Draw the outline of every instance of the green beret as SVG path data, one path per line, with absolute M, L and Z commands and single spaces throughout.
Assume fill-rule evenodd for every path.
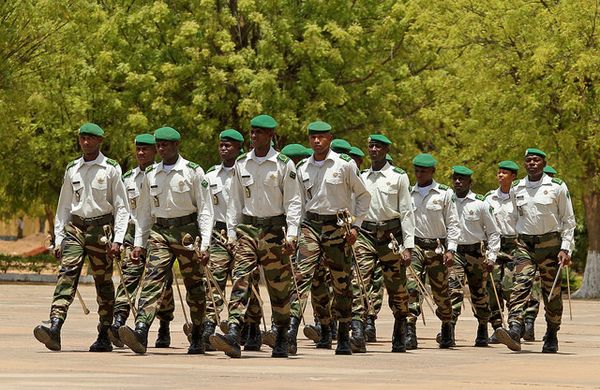
M 354 146 L 353 145 L 348 153 L 349 154 L 353 156 L 364 157 L 365 157 L 365 155 L 363 151 L 359 148 Z
M 385 135 L 379 134 L 373 134 L 369 136 L 368 141 L 369 142 L 376 142 L 381 143 L 385 145 L 391 145 L 392 143 Z
M 551 166 L 548 165 L 544 167 L 543 172 L 547 174 L 551 174 L 555 175 L 559 173 Z
M 87 135 L 92 135 L 96 136 L 101 137 L 105 134 L 104 133 L 103 129 L 99 126 L 93 123 L 86 123 L 80 127 L 79 130 L 79 134 L 82 135 L 86 134 Z
M 418 155 L 414 158 L 412 162 L 414 166 L 424 167 L 427 168 L 431 167 L 435 167 L 437 163 L 437 161 L 431 154 L 425 153 L 423 153 Z
M 325 122 L 321 121 L 316 121 L 309 124 L 308 127 L 309 134 L 313 134 L 326 133 L 331 131 L 332 129 L 331 125 Z
M 155 129 L 154 136 L 157 142 L 158 141 L 179 141 L 181 138 L 180 133 L 174 129 L 170 127 L 163 127 L 156 130 Z
M 498 165 L 499 170 L 500 169 L 504 169 L 512 171 L 517 174 L 519 167 L 514 161 L 506 160 L 505 161 L 501 161 Z
M 234 129 L 228 129 L 223 131 L 222 131 L 219 136 L 221 140 L 225 140 L 225 139 L 239 142 L 243 143 L 244 142 L 244 138 L 242 134 L 236 130 Z
M 546 153 L 539 149 L 535 148 L 528 148 L 526 151 L 525 156 L 532 155 L 536 155 L 541 157 L 545 159 L 546 157 Z
M 471 176 L 474 172 L 470 169 L 464 166 L 453 166 L 452 168 L 453 174 L 455 174 L 467 176 Z
M 334 139 L 331 143 L 331 149 L 338 153 L 348 153 L 352 147 L 350 143 L 347 141 L 343 139 Z
M 390 162 L 393 162 L 393 160 L 392 156 L 388 153 L 389 154 L 386 154 L 385 158 L 388 162 L 392 163 Z
M 253 118 L 250 123 L 253 128 L 275 129 L 276 128 L 278 124 L 275 120 L 275 119 L 268 115 L 262 114 L 264 115 L 259 115 Z
M 300 144 L 290 144 L 283 147 L 280 153 L 281 153 L 288 157 L 292 158 L 303 157 L 308 157 L 312 154 L 309 153 L 307 148 Z
M 153 135 L 151 134 L 141 134 L 135 137 L 135 144 L 138 145 L 155 145 L 156 141 Z

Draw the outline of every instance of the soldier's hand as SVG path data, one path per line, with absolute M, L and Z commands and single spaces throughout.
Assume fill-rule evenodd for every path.
M 487 271 L 491 273 L 493 270 L 495 266 L 495 262 L 492 261 L 488 259 L 484 262 L 484 265 Z
M 406 267 L 410 265 L 411 264 L 412 256 L 411 250 L 407 248 L 406 248 L 402 251 L 401 260 L 401 265 Z
M 356 242 L 358 236 L 358 232 L 357 228 L 353 227 L 352 227 L 349 232 L 346 236 L 345 238 L 348 244 L 351 246 Z
M 444 254 L 443 262 L 446 267 L 452 267 L 454 263 L 454 253 L 450 251 L 446 251 Z
M 288 256 L 296 252 L 297 243 L 295 239 L 291 237 L 287 237 L 283 242 L 282 247 L 282 253 L 284 256 Z
M 144 253 L 145 250 L 143 248 L 139 247 L 136 246 L 131 253 L 131 259 L 134 264 L 138 264 L 140 262 L 140 258 Z
M 560 250 L 558 254 L 558 263 L 564 267 L 569 266 L 571 263 L 571 257 L 568 253 L 568 252 L 564 250 Z
M 210 258 L 210 254 L 208 250 L 204 250 L 204 251 L 198 253 L 198 258 L 200 263 L 204 266 L 206 266 L 208 263 Z
M 54 248 L 53 254 L 55 258 L 60 260 L 62 255 L 62 250 L 60 246 L 58 246 Z
M 110 256 L 117 258 L 120 257 L 120 252 L 121 246 L 119 243 L 113 242 L 109 251 Z

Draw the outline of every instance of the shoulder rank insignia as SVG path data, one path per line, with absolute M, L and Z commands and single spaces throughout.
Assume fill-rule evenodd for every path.
M 558 178 L 552 178 L 551 182 L 552 180 L 552 182 L 560 185 L 563 184 L 563 180 L 562 180 Z
M 484 197 L 485 200 L 486 198 L 494 193 L 494 190 L 490 190 Z
M 298 168 L 304 164 L 306 163 L 307 159 L 304 159 L 299 162 L 298 163 L 296 166 L 296 168 Z
M 343 160 L 348 162 L 352 160 L 352 159 L 349 155 L 342 153 L 341 155 L 340 153 L 340 158 L 343 159 Z
M 291 179 L 295 179 L 296 177 L 296 172 L 292 171 L 290 171 L 289 175 Z
M 201 183 L 202 187 L 207 188 L 208 188 L 209 184 L 209 183 L 205 178 Z
M 449 188 L 448 186 L 443 184 L 439 184 L 439 189 L 444 190 L 448 190 Z
M 74 161 L 71 161 L 67 164 L 66 169 L 67 170 L 76 165 L 77 160 L 72 160 Z
M 123 174 L 122 178 L 125 179 L 129 177 L 133 174 L 133 169 L 132 169 L 128 171 L 124 174 Z
M 285 163 L 286 163 L 290 160 L 289 157 L 288 157 L 283 154 L 279 153 L 277 157 L 277 159 Z
M 393 171 L 400 174 L 406 174 L 406 171 L 401 168 L 397 167 L 395 167 L 394 166 Z
M 189 161 L 186 165 L 190 168 L 194 170 L 196 170 L 199 166 L 199 164 Z
M 485 196 L 478 194 L 477 195 L 476 193 L 475 198 L 481 201 L 483 201 L 485 198 Z
M 247 155 L 247 153 L 243 153 L 237 157 L 236 160 L 237 161 L 238 161 L 245 158 Z
M 107 157 L 106 162 L 114 167 L 117 167 L 119 165 L 117 161 L 113 159 L 109 158 L 108 159 Z
M 217 165 L 215 165 L 213 166 L 206 171 L 206 173 L 208 173 L 216 170 Z
M 520 181 L 520 179 L 517 179 L 513 181 L 511 185 L 511 187 L 514 187 L 518 185 Z
M 154 165 L 151 165 L 147 167 L 145 171 L 145 173 L 149 173 L 150 172 L 154 169 Z

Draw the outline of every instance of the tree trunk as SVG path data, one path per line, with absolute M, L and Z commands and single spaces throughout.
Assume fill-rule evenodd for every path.
M 583 198 L 588 240 L 588 251 L 582 286 L 573 296 L 575 298 L 600 298 L 600 191 L 593 191 L 585 193 Z

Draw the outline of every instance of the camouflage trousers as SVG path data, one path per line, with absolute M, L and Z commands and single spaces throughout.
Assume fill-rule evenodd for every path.
M 437 307 L 436 312 L 437 317 L 443 322 L 450 322 L 452 318 L 452 306 L 450 298 L 448 279 L 449 274 L 448 269 L 443 263 L 443 254 L 435 254 L 434 247 L 428 249 L 424 249 L 416 244 L 412 254 L 412 266 L 415 273 L 425 285 L 425 276 L 427 275 L 429 283 L 431 287 L 433 298 Z M 419 290 L 418 285 L 412 274 L 409 271 L 408 275 L 407 286 L 409 297 L 409 310 L 410 314 L 408 320 L 414 323 L 421 314 L 421 304 L 423 298 Z
M 350 322 L 352 315 L 352 302 L 353 298 L 352 285 L 352 250 L 344 238 L 344 230 L 335 223 L 323 223 L 305 220 L 301 228 L 302 232 L 299 243 L 298 269 L 300 276 L 298 283 L 300 297 L 296 297 L 292 303 L 292 316 L 300 318 L 310 289 L 313 308 L 322 325 L 329 325 L 333 317 L 342 322 Z M 331 284 L 333 288 L 333 300 L 329 288 Z
M 551 287 L 559 269 L 557 256 L 560 250 L 561 240 L 557 233 L 540 236 L 534 236 L 538 239 L 525 241 L 521 239 L 517 240 L 517 247 L 514 252 L 515 264 L 514 284 L 509 303 L 509 323 L 516 322 L 523 322 L 526 306 L 532 290 L 536 272 L 539 268 L 542 296 L 544 303 L 547 323 L 560 325 L 563 308 L 561 292 L 561 283 L 557 283 L 554 293 L 550 298 Z
M 406 287 L 406 267 L 400 265 L 401 259 L 400 254 L 395 254 L 388 247 L 388 241 L 379 241 L 371 234 L 362 231 L 354 247 L 362 278 L 367 291 L 371 311 L 366 310 L 361 286 L 355 274 L 352 281 L 353 293 L 353 299 L 352 320 L 364 320 L 367 315 L 376 316 L 375 303 L 376 296 L 373 289 L 376 265 L 382 270 L 383 279 L 389 298 L 388 302 L 395 318 L 407 317 L 408 313 L 408 293 Z
M 240 224 L 237 228 L 238 242 L 235 252 L 235 258 L 233 272 L 233 284 L 229 306 L 229 324 L 241 325 L 248 309 L 250 299 L 253 294 L 251 286 L 255 281 L 259 265 L 263 269 L 272 309 L 272 322 L 279 326 L 288 326 L 290 316 L 290 292 L 292 284 L 292 275 L 289 256 L 282 255 L 282 244 L 284 236 L 280 226 L 260 228 L 250 225 Z
M 512 255 L 515 245 L 511 242 L 506 242 L 506 244 L 503 239 L 496 263 L 492 272 L 492 277 L 499 297 L 496 298 L 492 284 L 488 277 L 487 286 L 489 299 L 490 313 L 490 317 L 489 321 L 494 329 L 502 326 L 502 318 L 501 314 L 509 300 L 514 278 L 514 263 Z
M 66 319 L 68 309 L 73 301 L 77 288 L 85 257 L 88 256 L 96 288 L 99 320 L 102 325 L 108 325 L 112 323 L 114 300 L 114 287 L 112 281 L 113 262 L 107 254 L 106 244 L 101 244 L 100 239 L 104 234 L 101 226 L 91 227 L 84 231 L 69 223 L 66 227 L 66 236 L 62 243 L 62 254 L 58 278 L 53 297 L 50 313 L 50 318 Z
M 366 314 L 369 316 L 376 318 L 381 310 L 383 304 L 384 290 L 384 274 L 382 268 L 381 263 L 376 263 L 374 268 L 371 286 L 370 285 L 369 294 L 372 305 L 372 311 Z
M 203 273 L 203 267 L 200 263 L 194 251 L 185 248 L 182 244 L 182 239 L 187 233 L 196 238 L 199 234 L 196 223 L 191 223 L 182 226 L 169 228 L 153 225 L 148 242 L 148 253 L 145 268 L 145 274 L 142 284 L 137 313 L 136 323 L 144 323 L 150 326 L 155 319 L 163 298 L 163 292 L 173 274 L 173 265 L 176 258 L 179 264 L 179 269 L 183 278 L 183 282 L 187 291 L 186 300 L 190 309 L 191 322 L 196 325 L 201 325 L 204 320 L 206 289 Z
M 222 237 L 219 232 L 213 231 L 213 238 L 210 250 L 210 261 L 208 266 L 216 282 L 224 293 L 225 292 L 228 278 L 232 278 L 232 274 L 234 266 L 234 253 L 222 241 Z M 221 314 L 225 308 L 223 299 L 216 288 L 213 286 L 211 281 L 207 279 L 206 320 L 218 324 L 217 316 L 221 319 Z M 252 323 L 260 323 L 262 316 L 262 311 L 258 300 L 255 294 L 251 294 L 245 316 L 245 322 Z M 257 268 L 251 278 L 251 283 L 253 283 L 258 293 L 259 291 L 260 274 Z
M 482 255 L 480 250 L 462 251 L 460 245 L 454 257 L 454 263 L 451 269 L 449 278 L 450 296 L 452 304 L 452 322 L 456 323 L 461 313 L 464 296 L 465 280 L 468 285 L 474 314 L 481 324 L 486 324 L 490 318 L 489 298 L 487 290 L 488 273 L 484 263 L 485 258 Z

